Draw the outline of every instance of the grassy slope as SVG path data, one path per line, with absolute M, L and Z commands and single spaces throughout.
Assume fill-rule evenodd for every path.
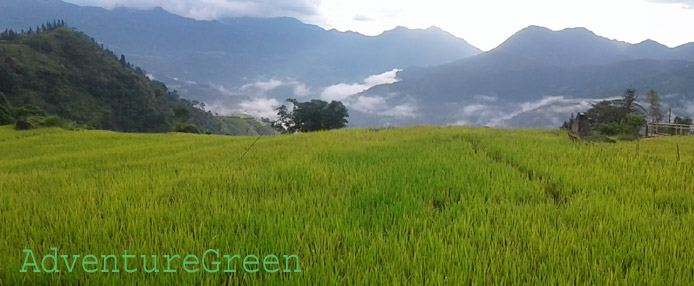
M 67 28 L 61 28 L 51 31 L 28 35 L 20 35 L 18 39 L 13 41 L 0 41 L 0 87 L 0 91 L 5 93 L 12 105 L 18 107 L 27 104 L 36 105 L 49 113 L 100 129 L 130 132 L 166 132 L 171 130 L 175 122 L 173 109 L 182 106 L 188 109 L 193 123 L 216 134 L 243 135 L 274 134 L 271 128 L 253 119 L 231 118 L 221 118 L 194 108 L 191 103 L 180 100 L 176 94 L 170 93 L 162 83 L 149 80 L 142 71 L 121 64 L 118 59 L 101 47 L 87 36 Z
M 234 285 L 243 282 L 305 284 L 396 284 L 449 283 L 460 285 L 510 282 L 536 284 L 646 284 L 683 285 L 694 281 L 694 151 L 694 138 L 666 138 L 608 145 L 574 144 L 561 132 L 429 127 L 379 130 L 357 129 L 262 138 L 244 158 L 240 156 L 256 139 L 247 137 L 198 136 L 182 134 L 138 135 L 97 131 L 69 132 L 56 129 L 15 132 L 6 127 L 0 128 L 0 225 L 0 284 L 61 282 L 98 284 L 147 283 L 219 284 L 227 280 Z M 259 254 L 298 254 L 301 258 L 303 274 L 188 274 L 64 273 L 57 275 L 19 273 L 25 247 L 45 254 L 50 246 L 59 247 L 62 254 L 103 254 L 128 252 L 142 254 L 200 254 L 208 248 L 220 248 L 222 253 Z M 677 162 L 676 145 L 682 154 Z

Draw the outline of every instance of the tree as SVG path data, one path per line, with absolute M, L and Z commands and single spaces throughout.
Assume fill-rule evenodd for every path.
M 661 121 L 663 116 L 662 115 L 661 111 L 660 98 L 658 94 L 655 90 L 652 89 L 647 92 L 646 96 L 646 100 L 649 105 L 649 114 L 652 123 L 657 123 Z
M 642 128 L 646 125 L 646 120 L 644 116 L 640 114 L 628 114 L 622 119 L 621 124 L 621 133 L 629 135 L 633 135 L 637 136 Z
M 630 88 L 625 90 L 625 92 L 622 98 L 622 117 L 623 117 L 636 111 L 635 108 L 635 103 L 637 98 L 636 94 L 636 90 Z
M 184 106 L 180 106 L 174 109 L 174 114 L 175 118 L 180 122 L 178 123 L 187 123 L 190 119 L 190 114 L 189 110 L 185 107 Z
M 692 125 L 692 118 L 686 117 L 682 118 L 678 116 L 674 118 L 674 124 L 691 125 Z
M 18 108 L 14 110 L 15 118 L 18 120 L 25 120 L 29 117 L 34 116 L 46 116 L 47 114 L 42 110 L 38 107 L 33 105 L 25 105 L 20 108 Z
M 271 123 L 271 127 L 281 133 L 292 133 L 296 132 L 296 125 L 293 120 L 293 116 L 291 112 L 289 112 L 286 106 L 283 105 L 276 109 L 278 112 L 278 119 Z
M 594 126 L 601 124 L 619 123 L 623 117 L 621 114 L 621 109 L 607 101 L 603 101 L 597 104 L 593 104 L 591 108 L 586 112 L 590 123 Z
M 125 67 L 127 64 L 127 62 L 125 57 L 122 53 L 119 61 L 121 65 Z
M 14 112 L 13 109 L 2 92 L 0 92 L 0 125 L 2 125 L 11 124 L 15 122 Z
M 308 132 L 313 131 L 337 129 L 346 127 L 348 122 L 348 110 L 340 101 L 333 101 L 329 103 L 321 100 L 312 100 L 309 102 L 300 102 L 291 98 L 286 100 L 294 105 L 291 112 L 283 105 L 277 109 L 278 113 L 278 119 L 271 126 L 281 133 Z
M 620 106 L 607 101 L 603 101 L 597 104 L 593 104 L 591 108 L 586 113 L 593 129 L 597 131 L 601 134 L 610 136 L 615 135 L 626 135 L 631 138 L 637 137 L 642 127 L 646 124 L 646 120 L 643 115 L 636 111 L 636 99 L 635 90 L 631 89 L 627 89 L 624 94 Z

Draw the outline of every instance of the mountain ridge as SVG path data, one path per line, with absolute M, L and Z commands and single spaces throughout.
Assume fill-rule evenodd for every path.
M 448 34 L 408 32 L 420 36 L 397 37 L 392 33 L 385 33 L 391 40 L 323 29 L 317 26 L 303 23 L 293 18 L 225 18 L 218 21 L 199 21 L 172 14 L 160 8 L 155 10 L 140 10 L 125 8 L 107 9 L 79 6 L 59 1 L 48 2 L 33 0 L 20 1 L 0 0 L 9 9 L 0 9 L 0 27 L 23 29 L 47 19 L 63 19 L 80 30 L 100 40 L 110 48 L 129 57 L 132 61 L 155 75 L 180 78 L 188 81 L 222 83 L 228 87 L 241 86 L 247 83 L 244 79 L 252 80 L 269 76 L 281 78 L 291 77 L 310 84 L 332 84 L 352 81 L 395 68 L 438 65 L 482 52 L 463 40 Z M 389 49 L 378 49 L 385 46 Z

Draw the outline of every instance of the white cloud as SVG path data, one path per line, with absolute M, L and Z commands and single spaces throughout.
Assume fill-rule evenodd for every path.
M 211 87 L 223 94 L 229 96 L 231 96 L 236 95 L 232 91 L 221 85 L 210 84 Z
M 281 104 L 278 100 L 270 98 L 257 98 L 255 99 L 249 99 L 241 101 L 238 105 L 232 107 L 222 102 L 214 102 L 210 104 L 206 104 L 207 109 L 220 115 L 225 116 L 240 114 L 250 115 L 258 119 L 262 117 L 273 119 L 277 118 L 275 108 L 279 107 Z
M 244 85 L 240 88 L 243 91 L 257 91 L 262 93 L 270 91 L 279 87 L 284 84 L 282 83 L 284 82 L 274 79 L 270 79 L 272 80 L 264 81 L 260 81 L 251 83 Z
M 487 126 L 493 126 L 492 121 L 497 120 L 502 117 L 507 116 L 508 111 L 503 108 L 502 104 L 491 104 L 484 98 L 480 99 L 477 99 L 477 102 L 471 104 L 463 105 L 456 114 L 452 116 L 457 120 L 450 125 Z M 450 105 L 454 106 L 459 104 L 450 103 Z
M 368 86 L 361 84 L 349 84 L 341 83 L 339 84 L 333 85 L 325 88 L 321 94 L 321 98 L 325 100 L 331 101 L 332 100 L 343 101 L 354 95 L 355 95 L 368 89 Z
M 465 104 L 451 103 L 454 106 L 458 105 L 458 111 L 452 116 L 456 119 L 452 125 L 467 125 L 496 127 L 507 126 L 518 126 L 520 122 L 515 122 L 511 121 L 520 116 L 528 116 L 540 122 L 533 122 L 534 126 L 555 127 L 560 125 L 564 117 L 568 118 L 571 113 L 575 113 L 589 109 L 591 103 L 595 103 L 604 99 L 566 98 L 562 96 L 546 97 L 535 101 L 531 101 L 520 103 L 504 103 L 496 101 L 490 101 L 490 98 L 483 96 L 473 97 L 473 102 Z M 617 98 L 605 98 L 609 101 Z
M 385 111 L 379 112 L 378 115 L 400 119 L 412 119 L 418 117 L 417 112 L 417 108 L 410 104 L 401 104 L 403 105 L 398 105 Z
M 469 105 L 464 107 L 462 111 L 464 115 L 471 115 L 476 113 L 487 108 L 487 106 L 486 105 L 478 104 L 472 104 L 474 105 Z
M 235 113 L 247 114 L 252 116 L 256 118 L 260 118 L 262 117 L 266 118 L 275 119 L 277 115 L 275 108 L 279 107 L 282 104 L 277 100 L 275 99 L 261 98 L 258 99 L 248 100 L 244 101 L 239 104 L 239 108 L 235 110 L 234 109 Z
M 356 102 L 349 105 L 354 110 L 366 113 L 371 113 L 385 106 L 386 106 L 386 98 L 380 97 L 360 96 L 362 97 L 357 98 Z
M 393 69 L 393 70 L 376 75 L 369 76 L 369 77 L 364 80 L 364 84 L 371 87 L 378 85 L 395 83 L 399 81 L 397 78 L 397 73 L 403 71 L 400 69 Z
M 306 84 L 297 82 L 294 82 L 294 95 L 298 97 L 305 97 L 311 95 L 311 90 Z
M 207 109 L 214 113 L 224 116 L 227 116 L 232 115 L 235 113 L 235 109 L 229 108 L 227 105 L 220 102 L 215 102 L 213 103 L 207 103 L 206 105 Z
M 375 86 L 385 84 L 391 84 L 400 80 L 397 77 L 397 73 L 403 70 L 400 69 L 393 69 L 393 70 L 376 75 L 370 76 L 363 81 L 363 83 L 342 83 L 326 87 L 321 94 L 321 98 L 325 100 L 331 100 L 344 101 L 357 94 L 367 90 Z
M 305 84 L 294 79 L 286 80 L 271 79 L 267 80 L 253 82 L 243 85 L 238 89 L 238 93 L 258 98 L 269 97 L 275 97 L 279 96 L 285 98 L 294 96 L 297 97 L 306 97 L 312 95 L 312 91 L 310 87 Z

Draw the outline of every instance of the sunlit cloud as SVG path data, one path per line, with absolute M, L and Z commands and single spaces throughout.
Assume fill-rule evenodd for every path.
M 400 69 L 393 69 L 393 70 L 376 75 L 369 76 L 361 83 L 341 83 L 326 87 L 321 94 L 321 98 L 325 100 L 333 100 L 342 101 L 378 85 L 386 84 L 390 84 L 400 81 L 397 78 L 397 73 L 403 71 Z

